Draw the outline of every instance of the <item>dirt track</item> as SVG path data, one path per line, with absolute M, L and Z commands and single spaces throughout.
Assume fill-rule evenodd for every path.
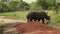
M 4 16 L 3 17 L 0 17 L 0 25 L 4 25 L 4 29 L 5 31 L 4 31 L 4 34 L 13 34 L 13 32 L 16 32 L 16 28 L 13 28 L 14 25 L 19 24 L 21 25 L 20 23 L 28 23 L 26 21 L 22 21 L 22 20 L 15 20 L 15 19 L 6 19 L 6 18 L 4 18 Z M 33 31 L 34 34 L 41 32 L 42 32 L 37 30 L 37 29 L 35 29 L 36 31 Z M 34 26 L 38 27 L 36 26 L 36 22 L 34 26 L 32 25 L 28 27 L 28 28 L 31 28 L 31 26 L 33 26 L 35 28 Z M 24 24 L 22 25 L 22 27 L 24 26 L 25 28 L 27 28 L 27 25 L 24 26 Z M 29 32 L 29 33 L 28 32 L 23 34 L 28 34 L 33 32 Z M 27 31 L 30 31 L 26 29 Z M 20 26 L 18 26 L 19 28 Z M 18 29 L 19 31 L 20 29 Z M 38 28 L 38 29 L 40 29 Z M 35 32 L 37 32 L 35 33 Z M 56 26 L 55 26 L 56 27 Z M 44 28 L 45 29 L 45 28 Z M 24 30 L 24 29 L 23 29 Z M 34 30 L 34 29 L 33 29 Z
M 4 34 L 9 34 L 11 33 L 12 34 L 13 31 L 15 31 L 15 28 L 12 27 L 16 24 L 23 23 L 25 23 L 27 21 L 21 20 L 9 19 L 5 18 L 5 16 L 0 16 L 0 25 L 2 25 L 4 30 L 4 32 L 3 30 Z M 8 32 L 9 32 L 10 33 L 8 33 Z
M 27 21 L 22 20 L 18 20 L 12 19 L 8 19 L 3 16 L 0 16 L 0 25 L 6 24 L 9 23 L 17 23 L 22 22 L 22 23 Z

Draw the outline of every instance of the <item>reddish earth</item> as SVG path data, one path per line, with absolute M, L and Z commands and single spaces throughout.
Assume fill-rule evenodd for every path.
M 19 34 L 23 34 L 21 33 L 26 34 L 60 34 L 60 31 L 58 29 L 51 27 L 53 26 L 48 26 L 48 25 L 36 22 L 28 22 L 30 23 L 25 23 L 18 25 L 14 26 L 18 32 Z

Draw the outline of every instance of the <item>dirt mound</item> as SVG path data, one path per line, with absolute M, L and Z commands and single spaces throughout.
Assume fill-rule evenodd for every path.
M 51 33 L 55 34 L 53 33 L 58 34 L 60 32 L 56 29 L 52 27 L 45 24 L 40 23 L 36 22 L 28 22 L 30 23 L 26 23 L 18 25 L 15 26 L 16 30 L 20 33 L 19 34 L 23 33 L 26 34 L 31 34 L 33 31 L 33 34 L 38 34 L 36 33 L 42 34 L 46 34 L 44 33 L 48 34 L 53 34 Z M 47 32 L 48 32 L 49 33 L 47 33 Z

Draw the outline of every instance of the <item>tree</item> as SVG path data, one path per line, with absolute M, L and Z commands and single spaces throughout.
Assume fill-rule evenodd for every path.
M 60 3 L 56 3 L 55 8 L 56 14 L 59 13 Z
M 42 7 L 42 9 L 52 9 L 50 7 L 54 8 L 52 7 L 56 5 L 56 0 L 37 0 L 37 5 Z
M 7 12 L 8 11 L 7 9 L 8 7 L 6 6 L 8 5 L 3 2 L 0 2 L 0 12 Z
M 19 1 L 13 1 L 9 2 L 9 4 L 11 8 L 11 10 L 15 11 L 20 10 L 29 10 L 29 4 L 25 3 L 27 2 Z
M 22 5 L 23 9 L 28 10 L 30 9 L 30 5 L 25 2 L 23 2 Z
M 31 4 L 30 2 L 30 10 L 40 10 L 41 8 L 42 7 L 38 6 L 36 2 L 32 2 Z
M 0 0 L 3 2 L 9 2 L 9 0 Z
M 10 1 L 8 5 L 10 5 L 11 9 L 11 10 L 15 11 L 20 9 L 21 5 L 21 2 L 17 1 Z
M 48 7 L 46 0 L 37 0 L 37 4 L 39 7 L 40 5 L 42 9 L 47 9 Z
M 57 1 L 55 0 L 37 0 L 37 4 L 39 7 L 40 5 L 42 9 L 46 10 L 50 9 L 48 10 L 56 10 L 57 13 L 58 11 L 58 6 L 59 6 Z

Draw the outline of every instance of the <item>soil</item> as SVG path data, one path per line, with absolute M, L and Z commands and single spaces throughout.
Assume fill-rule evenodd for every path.
M 18 34 L 60 34 L 60 31 L 58 29 L 60 26 L 60 23 L 56 24 L 58 25 L 54 24 L 54 26 L 55 27 L 52 27 L 53 25 L 50 26 L 50 24 L 46 25 L 48 24 L 44 24 L 36 22 L 28 22 L 21 20 L 10 19 L 6 19 L 4 16 L 0 16 L 0 25 L 3 25 L 4 29 L 3 27 L 4 31 L 2 32 L 5 34 L 15 34 L 13 33 Z M 56 29 L 57 28 L 53 28 L 56 27 L 58 28 Z M 58 27 L 58 26 L 59 26 L 59 27 Z
M 15 32 L 16 34 L 15 28 L 13 28 L 13 26 L 18 24 L 26 22 L 27 21 L 21 20 L 19 20 L 7 18 L 4 16 L 0 16 L 0 26 L 3 26 L 3 33 L 6 34 L 13 34 Z
M 20 34 L 33 34 L 31 33 L 36 34 L 60 34 L 60 31 L 58 29 L 51 27 L 53 26 L 48 26 L 48 25 L 37 22 L 30 22 L 26 23 L 14 26 L 18 32 Z

